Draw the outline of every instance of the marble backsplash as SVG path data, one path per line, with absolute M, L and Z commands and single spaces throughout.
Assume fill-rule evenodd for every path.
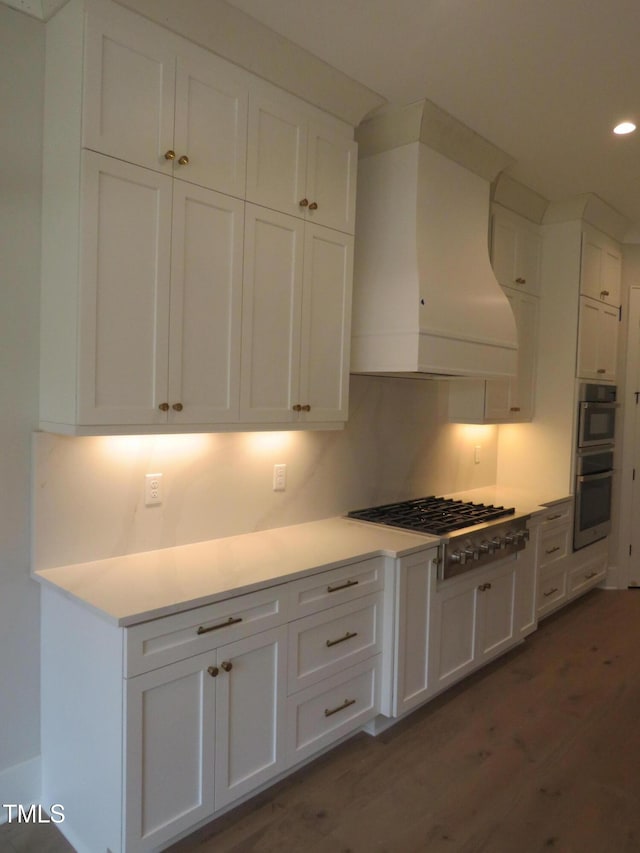
M 345 513 L 350 509 L 428 494 L 439 494 L 494 484 L 497 464 L 497 429 L 447 423 L 448 382 L 351 376 L 350 419 L 344 431 L 236 433 L 153 436 L 66 437 L 45 433 L 33 434 L 33 487 L 32 566 L 39 569 L 289 525 Z M 144 505 L 144 474 L 163 473 L 163 504 L 152 508 Z M 287 464 L 287 491 L 273 492 L 273 464 Z M 474 447 L 481 446 L 479 464 L 474 461 Z

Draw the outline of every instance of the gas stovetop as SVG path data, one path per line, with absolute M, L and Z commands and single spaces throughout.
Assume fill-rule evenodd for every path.
M 432 496 L 348 512 L 350 518 L 442 537 L 437 561 L 439 578 L 443 580 L 513 554 L 524 549 L 529 537 L 527 522 L 529 516 L 517 515 L 515 509 Z
M 475 525 L 487 523 L 514 514 L 516 508 L 479 504 L 457 500 L 431 496 L 422 498 L 348 512 L 349 517 L 440 536 Z

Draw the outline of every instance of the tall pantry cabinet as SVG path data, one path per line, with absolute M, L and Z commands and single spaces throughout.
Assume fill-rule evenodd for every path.
M 48 23 L 45 120 L 41 423 L 44 428 L 71 433 L 225 427 L 278 422 L 296 425 L 346 421 L 356 156 L 352 128 L 108 0 L 72 0 Z M 273 187 L 301 196 L 282 220 L 283 201 Z M 288 173 L 292 144 L 300 172 L 293 184 Z M 255 223 L 272 217 L 276 224 L 257 233 Z M 309 365 L 323 364 L 321 374 Z

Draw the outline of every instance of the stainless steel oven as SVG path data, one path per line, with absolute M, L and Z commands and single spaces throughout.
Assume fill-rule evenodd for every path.
M 615 435 L 615 423 L 617 404 L 616 400 L 617 386 L 597 384 L 584 383 L 580 385 L 578 416 L 578 434 L 577 447 L 581 449 L 606 444 L 613 444 Z
M 576 459 L 576 480 L 573 549 L 577 550 L 607 536 L 611 530 L 611 517 L 613 470 L 613 446 L 602 445 L 579 450 Z

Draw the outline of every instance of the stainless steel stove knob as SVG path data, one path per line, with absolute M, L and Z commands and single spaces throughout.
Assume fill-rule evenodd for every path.
M 516 544 L 517 538 L 517 533 L 514 531 L 508 531 L 504 538 L 506 545 Z
M 467 547 L 463 550 L 468 560 L 477 561 L 479 558 L 479 551 L 471 547 Z
M 491 540 L 496 550 L 501 549 L 505 547 L 505 539 L 501 537 L 496 536 Z
M 456 563 L 462 565 L 466 564 L 466 554 L 457 550 L 451 553 L 449 558 L 451 563 Z
M 495 546 L 493 542 L 485 540 L 479 545 L 479 550 L 481 554 L 492 554 L 495 550 Z

